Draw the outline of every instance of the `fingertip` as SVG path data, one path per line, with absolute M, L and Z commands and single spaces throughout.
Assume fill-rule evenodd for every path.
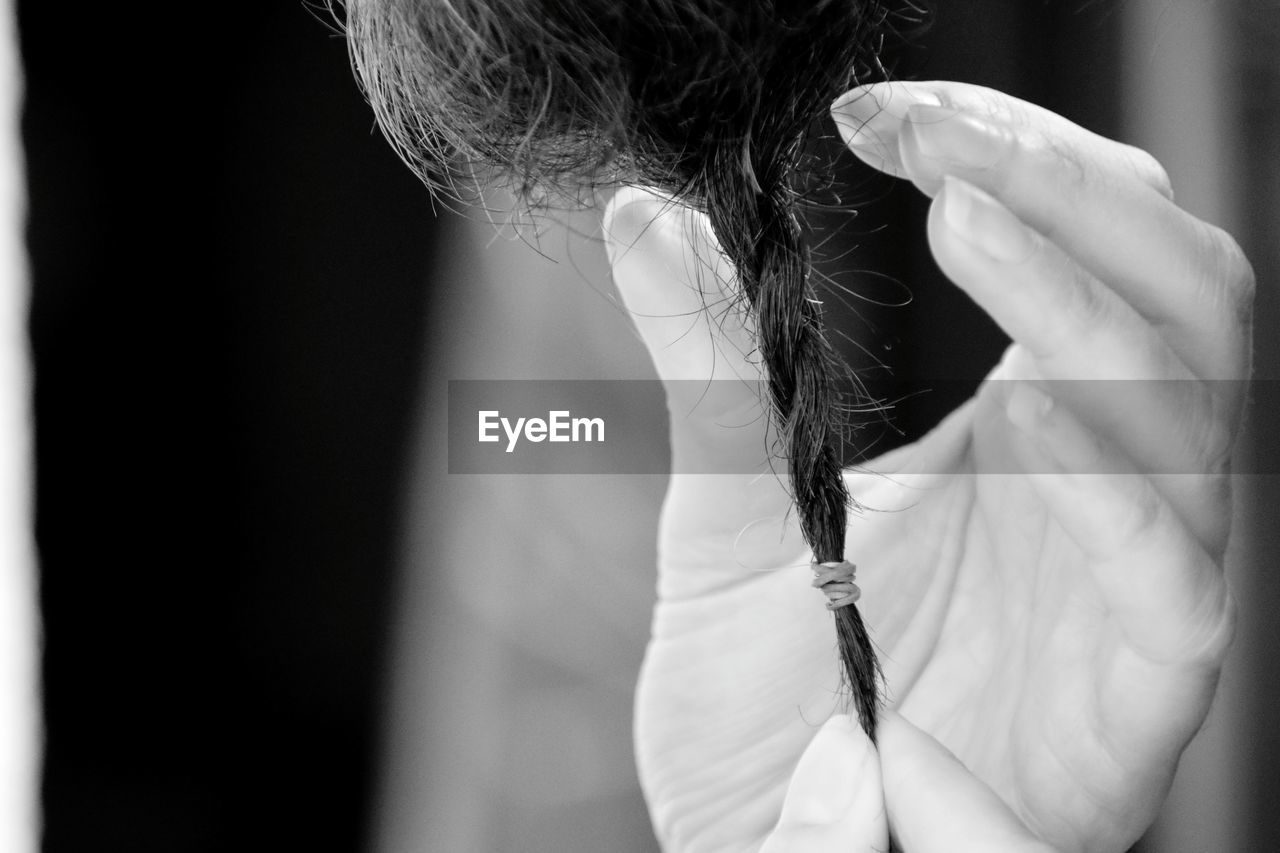
M 901 177 L 905 175 L 899 153 L 898 139 L 902 123 L 911 105 L 918 103 L 937 103 L 937 98 L 930 91 L 915 84 L 892 82 L 882 82 L 855 87 L 833 101 L 831 112 L 838 132 L 849 150 L 867 164 L 890 175 Z
M 784 821 L 801 824 L 829 824 L 842 820 L 860 797 L 871 780 L 879 778 L 879 763 L 875 749 L 854 718 L 848 715 L 835 715 L 824 724 L 804 752 L 793 775 L 783 812 Z
M 647 187 L 625 186 L 616 191 L 605 206 L 602 218 L 602 230 L 611 263 L 616 263 L 621 255 L 634 247 L 650 230 L 662 215 L 676 203 L 673 199 Z
M 663 380 L 757 379 L 761 370 L 749 357 L 755 347 L 753 323 L 737 293 L 732 267 L 719 251 L 706 216 L 677 198 L 641 187 L 623 187 L 605 206 L 601 224 L 615 289 Z M 706 388 L 698 389 L 696 400 L 707 397 Z
M 865 84 L 856 86 L 837 97 L 832 103 L 830 107 L 833 117 L 856 111 L 858 102 L 872 94 L 880 84 Z
M 761 851 L 798 851 L 867 850 L 887 848 L 887 826 L 880 783 L 880 766 L 876 750 L 855 719 L 847 715 L 835 715 L 824 724 L 805 750 L 792 777 L 778 824 Z
M 867 105 L 863 98 L 870 98 L 874 103 L 874 110 L 890 109 L 899 117 L 903 116 L 910 105 L 915 103 L 940 104 L 941 100 L 934 88 L 935 84 L 925 81 L 895 81 L 889 80 L 855 86 L 834 100 L 831 106 L 832 113 L 855 114 L 860 111 L 869 114 Z
M 626 186 L 617 190 L 605 206 L 602 217 L 602 232 L 605 238 L 611 263 L 615 265 L 632 253 L 666 257 L 671 273 L 680 277 L 701 279 L 709 272 L 711 280 L 698 282 L 699 290 L 734 295 L 732 284 L 733 273 L 719 248 L 706 214 L 690 206 L 679 198 L 655 189 L 635 186 Z

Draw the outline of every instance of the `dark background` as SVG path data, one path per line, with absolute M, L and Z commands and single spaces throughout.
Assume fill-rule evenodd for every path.
M 294 0 L 196 12 L 170 5 L 162 15 L 124 15 L 112 3 L 79 6 L 28 0 L 18 3 L 28 99 L 23 126 L 30 177 L 30 242 L 34 279 L 31 330 L 36 372 L 37 533 L 42 572 L 47 750 L 43 792 L 46 851 L 356 850 L 367 836 L 401 481 L 430 300 L 433 219 L 428 198 L 378 136 L 348 68 L 344 46 L 318 15 Z M 1053 4 L 1001 1 L 961 12 L 944 10 L 920 46 L 899 56 L 900 75 L 978 81 L 1047 106 L 1107 136 L 1119 132 L 1119 97 L 1107 98 L 1119 44 L 1114 3 Z M 850 174 L 866 209 L 842 239 L 859 246 L 858 264 L 911 283 L 917 307 L 868 320 L 895 351 L 885 354 L 903 374 L 976 380 L 996 361 L 1003 342 L 960 292 L 939 280 L 919 235 L 925 199 L 864 174 Z M 898 422 L 910 438 L 955 401 L 939 398 Z M 1258 708 L 1269 707 L 1278 679 L 1273 662 L 1258 670 Z M 1276 816 L 1266 815 L 1250 836 L 1263 850 L 1277 837 Z M 1270 779 L 1249 786 L 1264 803 Z
M 164 14 L 124 15 L 116 4 L 60 4 L 33 0 L 19 4 L 28 91 L 24 128 L 29 169 L 38 468 L 37 536 L 42 568 L 47 755 L 44 789 L 46 850 L 175 851 L 270 849 L 355 850 L 368 794 L 398 481 L 420 348 L 430 250 L 430 202 L 375 133 L 346 63 L 344 44 L 298 2 L 263 2 L 235 12 L 167 3 Z

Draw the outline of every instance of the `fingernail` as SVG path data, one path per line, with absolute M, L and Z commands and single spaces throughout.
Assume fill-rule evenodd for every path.
M 958 236 L 998 262 L 1009 263 L 1023 263 L 1035 252 L 1035 234 L 1010 211 L 988 194 L 961 179 L 948 175 L 943 178 L 942 200 L 944 217 L 947 224 Z
M 838 107 L 833 107 L 832 115 L 839 133 L 846 146 L 858 153 L 863 153 L 886 159 L 898 149 L 898 130 L 901 119 L 884 111 L 870 94 L 863 94 Z
M 855 87 L 842 94 L 833 101 L 830 107 L 831 113 L 842 113 L 852 116 L 861 115 L 862 109 L 859 104 L 872 96 L 872 89 L 868 86 L 864 85 Z
M 938 96 L 917 84 L 905 82 L 882 82 L 857 86 L 835 99 L 831 106 L 832 112 L 841 112 L 864 120 L 881 111 L 888 110 L 901 119 L 912 104 L 940 104 Z
M 867 153 L 891 161 L 897 159 L 899 133 L 903 119 L 911 105 L 937 101 L 931 93 L 915 91 L 900 84 L 881 84 L 856 87 L 833 101 L 831 112 L 839 132 L 846 145 L 857 152 Z
M 993 125 L 954 108 L 928 104 L 914 104 L 908 108 L 903 126 L 903 135 L 908 137 L 919 153 L 933 161 L 975 169 L 987 169 L 999 163 L 1008 145 L 1008 137 Z

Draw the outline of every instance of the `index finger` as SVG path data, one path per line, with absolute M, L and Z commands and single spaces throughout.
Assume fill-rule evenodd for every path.
M 1248 317 L 1252 299 L 1252 273 L 1238 247 L 1226 233 L 1197 219 L 1173 204 L 1166 174 L 1151 156 L 1134 148 L 1099 136 L 1045 110 L 988 89 L 952 83 L 894 84 L 866 87 L 837 102 L 835 119 L 856 153 L 870 163 L 909 177 L 927 194 L 936 194 L 945 175 L 960 177 L 996 197 L 1025 222 L 1054 243 L 1161 329 L 1173 350 L 1198 378 L 1238 380 L 1247 373 Z

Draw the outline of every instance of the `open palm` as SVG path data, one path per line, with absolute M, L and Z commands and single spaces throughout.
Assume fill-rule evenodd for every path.
M 942 83 L 874 87 L 836 109 L 837 120 L 863 160 L 909 179 L 935 198 L 929 222 L 931 244 L 942 269 L 992 315 L 1016 342 L 976 396 L 925 438 L 846 475 L 862 511 L 849 524 L 848 557 L 860 564 L 861 607 L 883 659 L 887 702 L 948 747 L 995 790 L 1038 837 L 1060 850 L 1123 850 L 1147 827 L 1167 790 L 1180 754 L 1205 717 L 1232 632 L 1232 605 L 1220 570 L 1230 519 L 1228 462 L 1248 366 L 1250 274 L 1231 239 L 1174 207 L 1162 171 L 1144 154 L 1089 134 L 1065 120 L 989 90 Z M 791 771 L 820 724 L 843 706 L 831 619 L 808 582 L 809 563 L 779 478 L 765 465 L 766 428 L 755 386 L 752 331 L 731 304 L 732 283 L 699 217 L 639 191 L 625 191 L 613 203 L 607 222 L 615 279 L 667 385 L 675 468 L 660 531 L 659 599 L 637 699 L 637 749 L 642 778 L 658 833 L 673 850 L 738 850 L 757 846 L 776 822 Z M 678 473 L 708 469 L 740 472 L 714 475 Z

